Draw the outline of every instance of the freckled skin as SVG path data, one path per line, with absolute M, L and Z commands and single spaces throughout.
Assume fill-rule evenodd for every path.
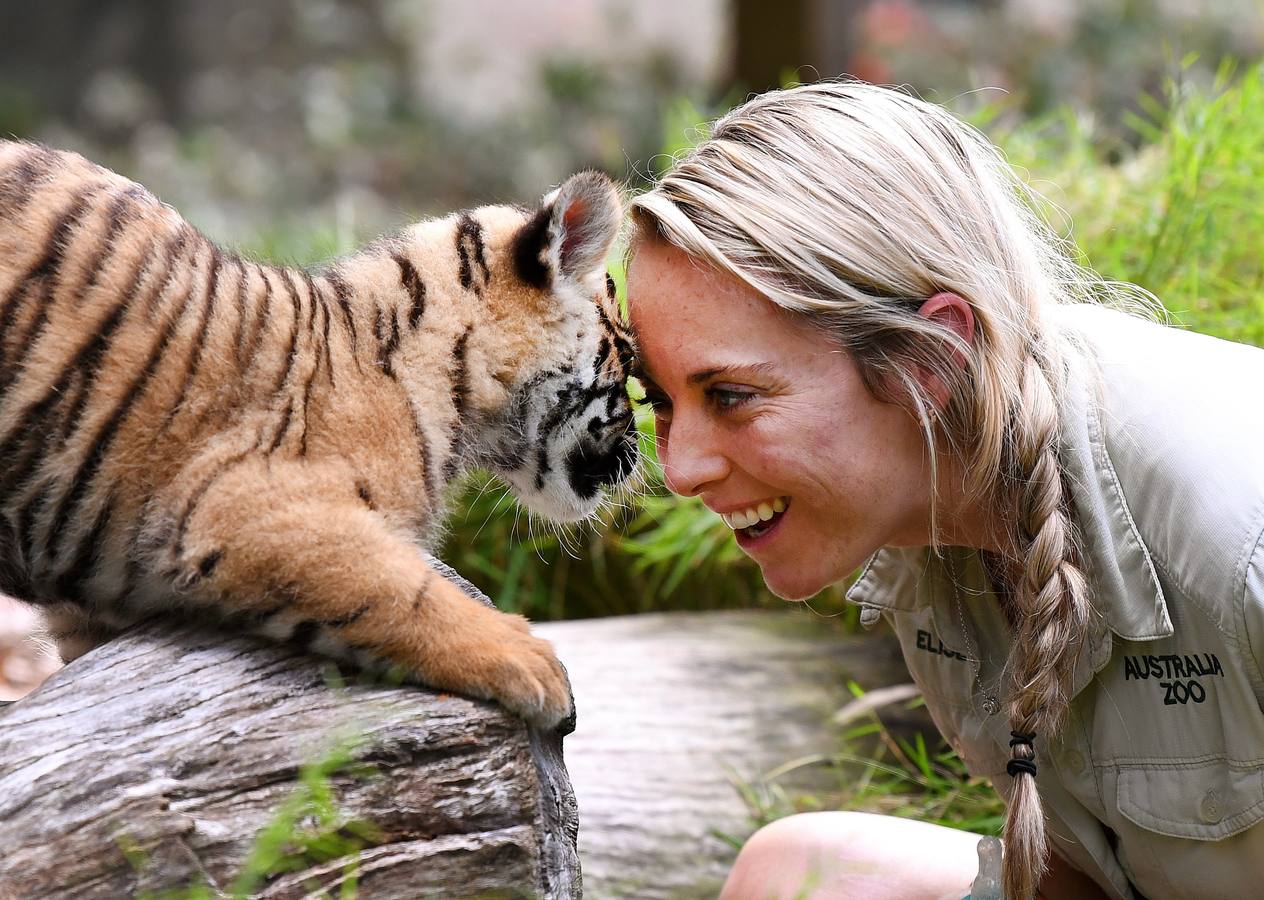
M 750 550 L 771 590 L 784 599 L 805 599 L 847 576 L 882 546 L 925 546 L 930 538 L 930 473 L 925 444 L 914 417 L 903 407 L 877 400 L 865 386 L 855 362 L 824 333 L 803 323 L 727 273 L 716 271 L 664 242 L 644 241 L 636 247 L 629 270 L 628 291 L 631 321 L 638 338 L 648 394 L 657 399 L 658 453 L 668 487 L 679 495 L 700 497 L 709 507 L 723 511 L 780 496 L 790 497 L 790 507 L 771 541 Z M 736 367 L 691 384 L 690 375 L 728 366 Z

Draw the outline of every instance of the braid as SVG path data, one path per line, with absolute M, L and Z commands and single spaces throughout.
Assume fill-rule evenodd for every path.
M 1009 769 L 1014 780 L 1005 837 L 1005 882 L 1010 900 L 1030 900 L 1045 864 L 1044 820 L 1033 774 L 1035 746 L 1045 747 L 1066 711 L 1072 674 L 1087 633 L 1090 611 L 1087 585 L 1079 565 L 1069 498 L 1058 454 L 1058 408 L 1065 355 L 1059 334 L 1039 328 L 1046 310 L 1076 300 L 1161 306 L 1140 288 L 1106 282 L 1075 262 L 1073 245 L 1059 237 L 1029 202 L 1037 199 L 988 140 L 940 108 L 893 90 L 841 81 L 761 94 L 717 121 L 708 136 L 632 206 L 639 227 L 755 289 L 783 309 L 804 315 L 853 355 L 871 392 L 894 403 L 906 399 L 926 438 L 931 472 L 931 540 L 938 546 L 937 493 L 942 487 L 1003 513 L 1008 525 L 1000 549 L 1013 574 L 999 579 L 1013 640 L 1006 708 L 1015 734 Z M 945 339 L 920 311 L 922 302 L 943 291 L 968 300 L 976 324 L 973 343 Z M 961 462 L 961 484 L 941 485 L 935 465 L 940 458 Z M 946 406 L 923 382 L 936 380 L 948 389 Z
M 1008 711 L 1014 731 L 1008 770 L 1014 780 L 1005 828 L 1004 882 L 1006 896 L 1018 900 L 1033 897 L 1046 864 L 1047 849 L 1044 817 L 1034 775 L 1034 740 L 1054 734 L 1067 708 L 1070 679 L 1088 628 L 1090 606 L 1086 582 L 1077 562 L 1069 498 L 1057 452 L 1058 421 L 1052 372 L 1035 352 L 1026 358 L 1021 394 L 1011 434 L 1013 500 L 1016 517 L 1013 539 L 1022 568 L 1010 593 L 1009 617 L 1015 636 L 1008 664 L 1014 681 Z

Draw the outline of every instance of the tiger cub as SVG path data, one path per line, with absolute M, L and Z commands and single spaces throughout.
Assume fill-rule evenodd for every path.
M 619 195 L 607 176 L 589 172 L 571 177 L 535 211 L 491 205 L 419 224 L 316 271 L 264 265 L 220 249 L 144 189 L 75 155 L 24 142 L 0 142 L 0 590 L 43 608 L 64 656 L 73 658 L 117 630 L 160 611 L 223 622 L 367 665 L 400 666 L 427 685 L 500 702 L 537 725 L 552 726 L 569 715 L 569 686 L 549 644 L 530 635 L 526 621 L 473 601 L 428 564 L 421 551 L 434 545 L 442 518 L 445 486 L 466 469 L 479 466 L 499 475 L 530 510 L 554 520 L 577 520 L 594 512 L 604 486 L 622 482 L 635 466 L 636 438 L 625 384 L 634 350 L 618 316 L 604 262 L 622 220 Z

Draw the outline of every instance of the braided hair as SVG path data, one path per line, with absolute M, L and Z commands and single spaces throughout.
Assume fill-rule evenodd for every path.
M 945 452 L 961 462 L 966 498 L 997 511 L 1009 576 L 1001 593 L 1013 639 L 1006 707 L 1013 730 L 1004 865 L 1006 893 L 1015 900 L 1033 897 L 1046 864 L 1045 822 L 1034 772 L 1038 749 L 1057 729 L 1066 712 L 1073 669 L 1088 634 L 1092 603 L 1077 557 L 1074 522 L 1059 453 L 1058 399 L 1072 354 L 1064 350 L 1048 310 L 1059 303 L 1146 299 L 1140 289 L 1104 281 L 1073 261 L 1069 248 L 1034 210 L 1033 197 L 988 139 L 944 109 L 895 90 L 847 81 L 807 85 L 756 96 L 713 123 L 709 137 L 685 153 L 651 190 L 633 200 L 634 241 L 664 240 L 819 326 L 852 355 L 870 392 L 880 399 L 904 403 L 919 420 L 932 468 L 931 531 L 937 544 L 938 461 Z M 917 312 L 927 297 L 951 291 L 969 303 L 975 327 L 969 338 Z M 939 397 L 927 388 L 931 381 L 947 388 Z

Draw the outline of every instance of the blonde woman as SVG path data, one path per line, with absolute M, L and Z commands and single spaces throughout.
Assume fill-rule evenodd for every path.
M 666 483 L 722 515 L 775 594 L 804 599 L 869 562 L 850 594 L 867 621 L 888 620 L 937 725 L 973 773 L 989 776 L 1007 803 L 1004 871 L 1007 897 L 1258 897 L 1264 889 L 1264 399 L 1264 351 L 1156 325 L 1099 303 L 1141 294 L 1105 283 L 1071 262 L 993 146 L 945 110 L 893 90 L 834 82 L 760 95 L 717 121 L 711 135 L 635 203 L 628 290 Z M 974 837 L 923 823 L 846 813 L 795 816 L 761 830 L 746 844 L 724 890 L 725 898 L 961 897 L 975 872 Z

